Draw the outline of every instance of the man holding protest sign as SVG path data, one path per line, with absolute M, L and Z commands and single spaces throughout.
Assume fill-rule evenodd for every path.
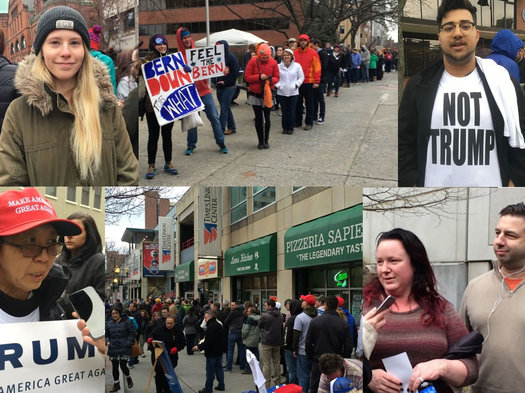
M 202 79 L 195 82 L 200 98 L 203 104 L 206 115 L 211 124 L 216 143 L 219 147 L 222 154 L 227 154 L 228 150 L 224 142 L 224 136 L 216 107 L 213 98 L 209 84 L 208 79 Z M 189 49 L 195 48 L 194 42 L 188 29 L 184 27 L 180 27 L 177 31 L 177 40 L 178 48 L 181 52 L 184 58 L 185 62 L 191 66 L 191 62 L 188 62 L 186 50 Z M 188 130 L 187 141 L 187 148 L 184 153 L 186 155 L 191 155 L 196 147 L 197 139 L 197 127 Z M 194 74 L 194 81 L 195 79 L 195 72 Z

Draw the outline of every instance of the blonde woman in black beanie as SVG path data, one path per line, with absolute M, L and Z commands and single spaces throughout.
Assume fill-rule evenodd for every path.
M 7 111 L 0 137 L 0 185 L 65 185 L 69 186 L 82 185 L 104 186 L 109 185 L 133 185 L 138 183 L 138 163 L 133 153 L 124 121 L 105 66 L 89 56 L 90 40 L 86 22 L 79 12 L 69 7 L 58 6 L 48 10 L 40 17 L 33 46 L 35 54 L 27 57 L 19 65 L 14 82 L 22 96 L 13 102 Z

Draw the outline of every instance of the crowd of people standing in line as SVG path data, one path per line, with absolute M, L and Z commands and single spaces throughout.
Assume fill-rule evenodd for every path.
M 226 390 L 224 373 L 232 372 L 235 364 L 239 364 L 241 374 L 252 374 L 251 368 L 246 359 L 246 349 L 250 350 L 259 361 L 268 388 L 283 382 L 281 376 L 285 377 L 286 383 L 294 383 L 301 386 L 304 392 L 330 392 L 329 381 L 338 376 L 349 377 L 357 388 L 362 388 L 362 371 L 360 361 L 351 358 L 357 339 L 356 322 L 340 297 L 325 296 L 302 295 L 300 300 L 287 299 L 283 306 L 272 297 L 266 300 L 263 312 L 250 302 L 227 301 L 222 304 L 211 301 L 203 305 L 198 299 L 191 301 L 177 298 L 155 299 L 148 298 L 145 302 L 134 301 L 125 305 L 118 299 L 112 304 L 106 300 L 106 340 L 109 344 L 109 354 L 113 367 L 114 385 L 111 391 L 116 393 L 120 388 L 118 366 L 125 375 L 129 387 L 133 386 L 130 371 L 138 361 L 138 357 L 132 358 L 131 351 L 133 340 L 137 341 L 142 350 L 145 343 L 150 351 L 155 340 L 163 341 L 172 361 L 173 368 L 177 366 L 179 352 L 186 348 L 187 355 L 191 356 L 197 351 L 203 352 L 206 359 L 206 383 L 199 393 L 209 393 L 213 391 L 213 380 L 217 379 L 216 391 Z M 155 380 L 157 385 L 157 392 L 170 392 L 161 367 L 157 364 Z M 352 372 L 342 372 L 330 379 L 331 374 L 325 370 L 336 365 L 350 364 Z M 328 353 L 328 367 L 322 357 Z M 152 350 L 151 363 L 156 363 Z

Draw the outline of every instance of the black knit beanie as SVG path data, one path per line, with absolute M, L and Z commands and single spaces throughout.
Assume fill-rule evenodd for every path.
M 56 6 L 46 11 L 39 19 L 36 31 L 36 35 L 33 45 L 36 56 L 40 52 L 42 45 L 49 33 L 55 30 L 62 29 L 74 30 L 79 34 L 88 48 L 90 48 L 90 40 L 87 23 L 82 15 L 74 9 L 66 6 Z

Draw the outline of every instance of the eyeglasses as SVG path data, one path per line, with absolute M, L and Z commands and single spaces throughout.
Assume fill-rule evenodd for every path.
M 464 33 L 468 33 L 472 30 L 475 25 L 474 23 L 469 21 L 465 21 L 458 24 L 450 23 L 443 24 L 440 28 L 443 32 L 447 34 L 451 34 L 455 31 L 457 26 L 459 26 L 461 31 Z
M 21 245 L 9 242 L 4 240 L 0 240 L 0 243 L 6 244 L 20 249 L 23 256 L 29 258 L 34 258 L 40 255 L 45 248 L 48 256 L 53 257 L 58 255 L 62 250 L 63 244 L 58 242 L 51 245 L 45 247 L 38 245 Z

